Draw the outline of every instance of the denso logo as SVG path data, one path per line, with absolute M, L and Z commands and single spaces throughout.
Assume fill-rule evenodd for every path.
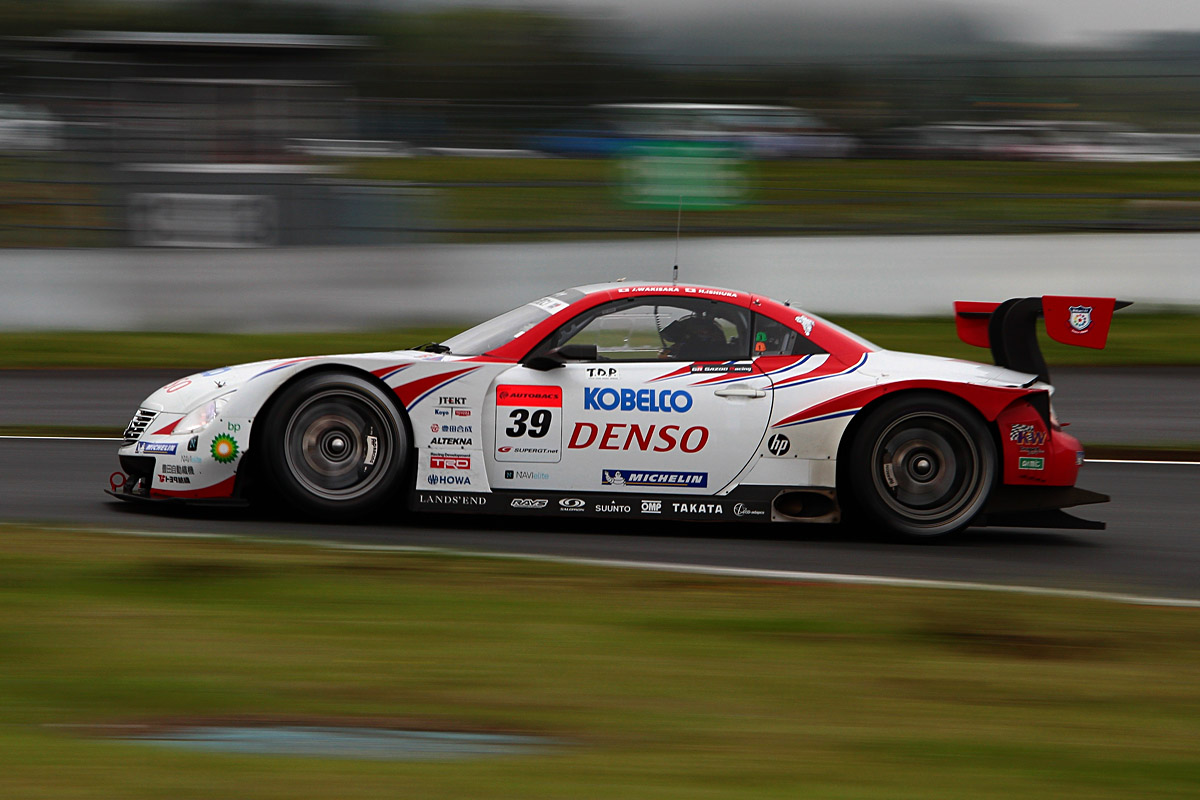
M 709 430 L 702 426 L 695 426 L 684 429 L 677 425 L 664 426 L 611 423 L 605 425 L 602 434 L 597 424 L 577 421 L 568 445 L 568 449 L 585 449 L 594 445 L 601 450 L 630 450 L 668 452 L 677 448 L 686 453 L 696 453 L 704 448 L 709 438 Z
M 469 470 L 471 466 L 471 460 L 470 456 L 458 456 L 430 455 L 430 469 L 458 469 Z
M 693 406 L 693 399 L 688 392 L 679 390 L 621 389 L 593 387 L 584 387 L 584 410 L 662 412 L 687 412 Z

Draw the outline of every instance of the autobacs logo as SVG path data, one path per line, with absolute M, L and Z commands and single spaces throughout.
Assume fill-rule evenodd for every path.
M 584 387 L 584 410 L 601 411 L 615 411 L 668 412 L 684 413 L 691 409 L 694 401 L 688 392 L 679 390 L 656 390 L 644 389 L 636 390 L 628 388 L 617 389 L 605 387 Z

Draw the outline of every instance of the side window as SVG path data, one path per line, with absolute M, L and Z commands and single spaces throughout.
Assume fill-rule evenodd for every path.
M 799 355 L 820 354 L 826 352 L 802 334 L 777 321 L 756 313 L 754 317 L 753 356 L 780 355 Z
M 566 344 L 596 345 L 600 360 L 615 361 L 686 360 L 691 361 L 721 361 L 747 358 L 749 353 L 750 311 L 718 301 L 672 298 L 644 298 L 633 301 L 619 301 L 602 306 L 584 317 L 573 320 L 549 338 L 541 349 L 548 349 Z

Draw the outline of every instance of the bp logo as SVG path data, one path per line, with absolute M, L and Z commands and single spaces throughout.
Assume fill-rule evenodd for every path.
M 232 437 L 226 434 L 220 434 L 214 438 L 211 447 L 211 453 L 215 461 L 219 463 L 226 464 L 235 460 L 238 455 L 238 446 L 236 440 Z
M 1070 306 L 1068 310 L 1069 312 L 1069 322 L 1073 331 L 1080 333 L 1086 333 L 1090 327 L 1092 321 L 1091 317 L 1093 306 Z

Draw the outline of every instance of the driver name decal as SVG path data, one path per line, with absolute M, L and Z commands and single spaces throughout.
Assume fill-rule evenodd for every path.
M 561 457 L 562 429 L 562 390 L 560 386 L 515 385 L 502 384 L 496 387 L 496 427 L 495 456 L 498 461 L 558 463 Z

